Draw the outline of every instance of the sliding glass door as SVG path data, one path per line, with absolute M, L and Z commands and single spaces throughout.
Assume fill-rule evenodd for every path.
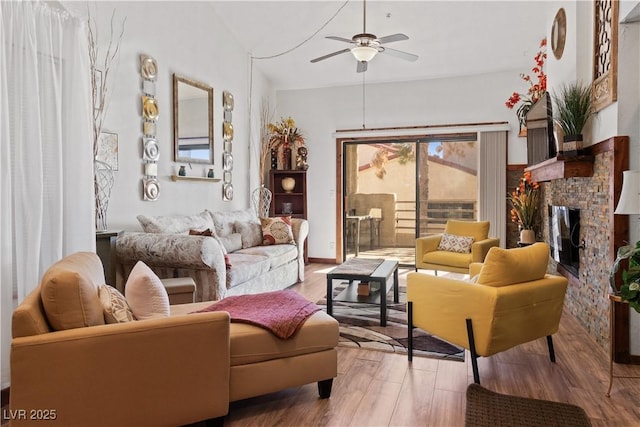
M 477 215 L 478 184 L 477 179 L 477 139 L 474 133 L 462 135 L 408 139 L 355 140 L 344 143 L 343 182 L 343 249 L 344 259 L 355 256 L 397 259 L 404 265 L 413 265 L 415 261 L 415 237 L 441 232 L 448 218 L 476 219 Z

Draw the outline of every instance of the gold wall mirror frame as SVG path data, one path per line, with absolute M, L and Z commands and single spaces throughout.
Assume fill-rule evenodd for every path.
M 551 42 L 552 50 L 556 59 L 560 60 L 563 54 L 566 40 L 566 14 L 564 8 L 560 8 L 556 14 L 553 22 L 551 34 Z
M 213 135 L 213 87 L 203 83 L 177 74 L 173 74 L 173 115 L 174 137 L 174 162 L 214 164 Z

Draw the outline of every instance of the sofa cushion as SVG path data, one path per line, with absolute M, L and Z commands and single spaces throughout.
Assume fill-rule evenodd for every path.
M 509 249 L 505 249 L 497 247 L 492 247 L 487 254 L 480 272 L 477 283 L 482 285 L 499 287 L 518 283 L 522 283 L 541 279 L 545 277 L 549 258 L 549 246 L 545 243 L 539 242 L 527 247 Z
M 269 271 L 271 261 L 268 257 L 257 255 L 249 255 L 236 252 L 234 253 L 229 253 L 228 255 L 231 266 L 231 268 L 227 269 L 227 288 L 231 288 L 235 286 L 243 283 Z
M 240 234 L 242 243 L 242 248 L 247 248 L 261 245 L 263 240 L 261 224 L 257 221 L 243 221 L 245 222 L 237 221 L 234 224 L 234 228 L 236 232 Z
M 137 218 L 142 227 L 145 232 L 150 233 L 183 234 L 189 234 L 190 230 L 194 230 L 203 231 L 207 229 L 214 230 L 214 225 L 210 214 L 206 210 L 198 214 L 194 215 L 153 216 L 138 215 Z
M 45 273 L 41 282 L 41 298 L 48 322 L 54 330 L 62 330 L 105 324 L 102 306 L 98 294 L 98 286 L 105 284 L 104 272 L 101 261 L 95 253 L 89 252 L 80 252 L 68 256 L 55 263 Z
M 138 261 L 133 268 L 130 273 L 125 286 L 125 297 L 135 316 L 138 320 L 169 316 L 169 300 L 167 292 L 157 275 L 142 261 Z
M 232 233 L 221 237 L 217 237 L 218 241 L 219 241 L 224 249 L 225 254 L 236 251 L 242 248 L 242 236 L 238 233 Z
M 262 328 L 253 325 L 231 322 L 230 327 L 230 336 L 231 366 L 236 366 L 312 353 L 336 347 L 338 343 L 339 333 L 338 322 L 323 311 L 318 311 L 308 318 L 295 335 L 285 340 L 280 339 L 270 332 Z M 210 301 L 172 306 L 171 311 L 172 316 L 188 314 L 211 305 Z
M 473 236 L 476 242 L 487 239 L 490 227 L 490 221 L 470 221 L 448 220 L 446 224 L 444 232 L 450 234 L 461 236 Z
M 272 270 L 293 260 L 297 259 L 298 253 L 298 248 L 294 245 L 287 245 L 283 244 L 279 245 L 257 246 L 239 250 L 237 253 L 248 255 L 257 255 L 267 257 L 270 263 L 270 269 Z
M 248 222 L 252 221 L 257 222 L 257 216 L 253 210 L 249 208 L 244 210 L 226 211 L 213 212 L 207 211 L 212 218 L 215 228 L 215 233 L 219 236 L 225 236 L 234 232 L 234 224 L 237 222 Z
M 135 318 L 131 309 L 124 296 L 115 288 L 106 284 L 100 286 L 98 289 L 99 298 L 103 307 L 105 322 L 108 324 L 129 322 L 135 320 Z
M 277 217 L 261 218 L 263 241 L 263 245 L 286 244 L 294 244 L 295 242 L 293 235 L 290 216 L 286 216 L 282 217 Z
M 438 250 L 461 253 L 470 253 L 472 245 L 474 241 L 474 237 L 470 236 L 461 236 L 444 233 L 441 238 L 440 242 L 437 248 Z
M 468 267 L 472 260 L 472 255 L 469 253 L 461 253 L 441 251 L 435 251 L 424 254 L 423 258 L 423 262 L 431 264 L 456 267 L 463 268 L 468 268 Z

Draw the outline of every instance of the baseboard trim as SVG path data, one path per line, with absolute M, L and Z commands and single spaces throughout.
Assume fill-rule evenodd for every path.
M 330 264 L 337 264 L 336 260 L 332 258 L 311 258 L 310 256 L 309 261 L 309 263 L 313 263 Z
M 6 387 L 8 388 L 3 388 L 1 391 L 1 406 L 3 407 L 8 406 L 9 402 L 10 391 L 10 387 Z

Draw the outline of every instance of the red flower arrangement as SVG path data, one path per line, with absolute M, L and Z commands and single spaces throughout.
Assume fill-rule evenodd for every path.
M 534 58 L 535 64 L 531 71 L 535 74 L 533 78 L 527 74 L 521 73 L 520 77 L 529 84 L 529 88 L 526 94 L 521 94 L 514 91 L 505 104 L 507 108 L 512 109 L 521 101 L 523 102 L 516 111 L 521 129 L 525 126 L 525 117 L 531 106 L 537 102 L 547 90 L 547 76 L 544 70 L 544 65 L 547 58 L 546 48 L 547 44 L 547 40 L 545 36 L 540 43 L 539 50 Z
M 511 202 L 512 208 L 510 212 L 511 221 L 518 224 L 522 229 L 533 230 L 538 222 L 539 198 L 540 198 L 539 189 L 539 183 L 532 180 L 531 173 L 527 170 L 520 180 L 519 184 L 512 193 L 508 194 L 507 199 Z

